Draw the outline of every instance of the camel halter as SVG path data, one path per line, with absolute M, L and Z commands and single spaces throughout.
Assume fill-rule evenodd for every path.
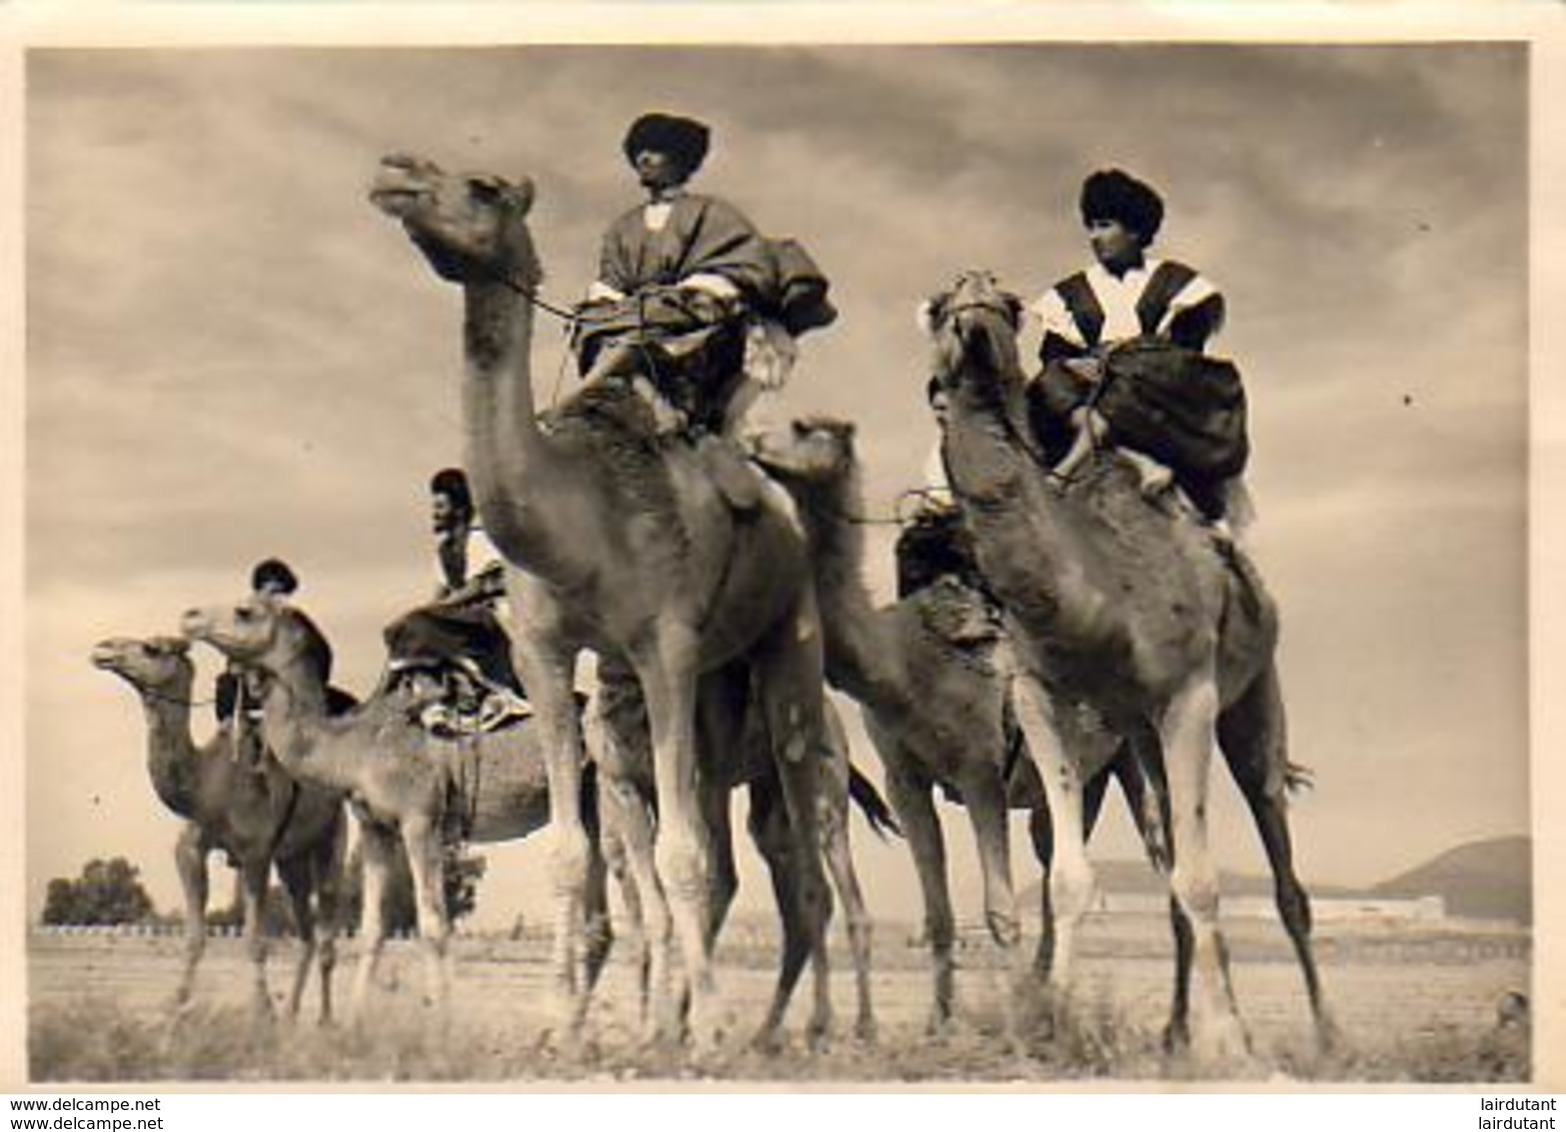
M 518 295 L 531 306 L 553 316 L 562 322 L 567 333 L 573 337 L 583 321 L 579 311 L 558 306 L 540 298 L 536 286 L 521 283 L 509 274 L 498 279 L 503 285 Z M 656 358 L 643 342 L 636 345 L 652 378 L 657 379 Z M 557 404 L 567 362 L 563 357 L 557 370 L 555 385 L 550 396 L 551 404 Z
M 143 688 L 142 693 L 146 699 L 181 707 L 190 708 L 196 708 L 210 706 L 216 702 L 215 698 L 211 699 L 199 700 L 182 698 L 162 693 L 150 688 Z

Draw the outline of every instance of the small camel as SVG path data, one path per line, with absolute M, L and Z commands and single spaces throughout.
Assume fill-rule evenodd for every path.
M 739 517 L 713 483 L 692 445 L 656 433 L 650 407 L 628 383 L 604 382 L 583 388 L 540 421 L 535 412 L 530 356 L 540 268 L 527 222 L 534 186 L 486 174 L 448 174 L 428 159 L 399 155 L 383 159 L 369 195 L 373 204 L 400 224 L 440 278 L 462 287 L 466 464 L 487 532 L 511 564 L 515 653 L 544 734 L 552 807 L 548 832 L 556 898 L 555 985 L 567 1041 L 579 1035 L 589 992 L 578 971 L 587 842 L 577 798 L 584 748 L 570 689 L 576 658 L 585 647 L 634 674 L 645 697 L 652 742 L 657 820 L 654 831 L 644 805 L 624 808 L 644 825 L 626 840 L 649 920 L 655 1025 L 670 1025 L 679 1008 L 670 980 L 670 931 L 677 937 L 689 994 L 689 1031 L 699 1052 L 714 1047 L 726 1029 L 713 971 L 712 824 L 718 793 L 742 778 L 742 753 L 732 741 L 698 743 L 702 712 L 736 687 L 726 673 L 742 663 L 745 687 L 759 699 L 787 812 L 789 886 L 808 945 L 814 985 L 811 1037 L 823 1035 L 831 1024 L 825 927 L 830 910 L 816 827 L 817 780 L 826 745 L 820 628 L 803 539 L 782 489 L 769 488 L 761 508 Z M 603 787 L 614 796 L 639 793 L 623 767 L 605 763 Z
M 971 792 L 964 779 L 1004 777 L 1011 807 L 1028 809 L 1034 850 L 1043 869 L 1041 934 L 1033 971 L 1046 980 L 1052 965 L 1054 937 L 1049 881 L 1052 847 L 1051 824 L 1042 784 L 1031 760 L 1009 750 L 1000 710 L 1006 673 L 985 665 L 974 648 L 956 648 L 952 638 L 985 638 L 982 625 L 965 633 L 959 623 L 984 615 L 983 597 L 950 576 L 894 604 L 873 609 L 863 585 L 863 499 L 852 423 L 814 417 L 766 434 L 758 440 L 760 460 L 794 495 L 810 534 L 826 633 L 828 678 L 861 702 L 890 777 L 918 782 L 920 823 L 936 822 L 928 803 L 931 782 L 957 788 L 965 800 Z M 1308 902 L 1292 864 L 1285 798 L 1269 788 L 1272 765 L 1246 756 L 1258 753 L 1253 746 L 1230 744 L 1221 748 L 1227 767 L 1251 811 L 1273 874 L 1278 911 L 1298 957 L 1319 1036 L 1330 1043 L 1333 1025 L 1323 1003 L 1311 944 Z M 1146 810 L 1158 797 L 1149 792 L 1134 752 L 1099 728 L 1089 730 L 1093 745 L 1084 773 L 1084 831 L 1092 833 L 1111 776 L 1119 782 L 1153 861 L 1158 864 L 1167 854 L 1162 815 Z M 936 824 L 934 852 L 909 836 L 921 877 L 925 891 L 935 893 L 925 927 L 936 957 L 938 1012 L 943 988 L 949 1002 L 951 916 Z M 1285 783 L 1292 788 L 1309 781 L 1305 768 L 1289 763 Z M 961 719 L 953 737 L 941 734 L 946 720 Z M 942 615 L 957 631 L 937 629 Z M 1010 893 L 1009 876 L 993 886 Z M 1003 857 L 999 853 L 981 854 L 981 862 Z M 1189 937 L 1177 924 L 1176 940 Z
M 1062 491 L 1048 483 L 1027 425 L 1024 380 L 1016 343 L 1019 303 L 984 272 L 968 272 L 925 309 L 939 379 L 952 399 L 944 441 L 945 461 L 974 540 L 979 567 L 1003 607 L 1019 670 L 1015 686 L 1018 717 L 1041 773 L 1053 822 L 1054 864 L 1050 883 L 1058 936 L 1050 986 L 1066 999 L 1076 930 L 1093 897 L 1093 874 L 1084 850 L 1083 790 L 1087 781 L 1075 705 L 1087 704 L 1117 732 L 1142 745 L 1144 766 L 1162 769 L 1173 861 L 1168 880 L 1185 927 L 1169 1036 L 1199 1060 L 1224 1064 L 1249 1056 L 1249 1041 L 1235 1006 L 1217 914 L 1217 872 L 1207 844 L 1207 795 L 1213 747 L 1253 774 L 1277 803 L 1257 816 L 1275 868 L 1291 859 L 1287 828 L 1279 819 L 1288 776 L 1283 703 L 1276 665 L 1278 613 L 1248 558 L 1203 525 L 1188 508 L 1164 508 L 1144 497 L 1133 469 L 1110 451 Z M 1284 892 L 1288 867 L 1280 871 L 1279 899 L 1299 906 L 1285 913 L 1285 923 L 1309 924 L 1308 904 L 1302 887 Z M 1325 1017 L 1312 966 L 1301 956 L 1318 1022 Z
M 180 1011 L 189 1006 L 197 967 L 205 949 L 209 854 L 222 849 L 238 870 L 244 911 L 244 933 L 253 973 L 251 1002 L 256 1015 L 268 1015 L 271 1008 L 265 977 L 266 946 L 261 913 L 274 862 L 290 899 L 301 946 L 287 1005 L 287 1016 L 296 1017 L 312 961 L 319 954 L 321 1022 L 332 1019 L 331 993 L 346 826 L 342 792 L 295 780 L 270 755 L 255 769 L 235 752 L 233 728 L 223 727 L 203 747 L 195 745 L 189 728 L 194 669 L 184 640 L 160 636 L 147 639 L 115 638 L 98 642 L 91 654 L 92 664 L 129 682 L 142 701 L 148 725 L 148 772 L 159 800 L 186 823 L 176 844 L 175 859 L 185 901 L 185 956 L 175 1002 Z
M 419 932 L 425 958 L 427 1000 L 438 1007 L 443 1024 L 449 999 L 451 926 L 444 899 L 444 840 L 453 836 L 480 843 L 521 839 L 540 829 L 549 819 L 550 803 L 539 731 L 528 719 L 476 736 L 448 740 L 432 737 L 415 720 L 419 701 L 397 690 L 373 698 L 351 713 L 334 719 L 327 714 L 323 659 L 324 641 L 315 625 L 298 609 L 248 597 L 233 604 L 186 611 L 181 621 L 184 634 L 270 676 L 262 703 L 264 741 L 284 767 L 301 781 L 345 794 L 360 825 L 364 870 L 362 929 L 365 950 L 356 974 L 350 1012 L 361 1020 L 386 937 L 381 901 L 398 837 L 403 842 L 412 875 Z M 587 978 L 597 978 L 612 944 L 607 901 L 607 867 L 596 836 L 590 839 Z

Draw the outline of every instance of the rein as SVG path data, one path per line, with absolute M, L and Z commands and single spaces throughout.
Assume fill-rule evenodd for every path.
M 216 702 L 215 698 L 202 700 L 186 699 L 162 693 L 149 688 L 142 688 L 142 694 L 146 699 L 181 707 L 194 708 L 210 706 Z
M 510 276 L 505 276 L 499 281 L 506 287 L 522 297 L 532 306 L 556 317 L 569 325 L 574 327 L 580 320 L 576 312 L 553 304 L 544 300 L 538 296 L 536 287 L 525 285 Z

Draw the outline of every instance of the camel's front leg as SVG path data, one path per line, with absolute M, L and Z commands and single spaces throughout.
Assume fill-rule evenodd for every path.
M 543 591 L 518 571 L 508 573 L 515 610 L 513 637 L 516 664 L 534 706 L 549 783 L 550 821 L 543 835 L 548 848 L 549 872 L 555 911 L 552 957 L 555 1006 L 553 1013 L 565 1044 L 574 1045 L 580 1038 L 588 1002 L 585 936 L 591 846 L 581 807 L 584 746 L 573 686 L 576 651 L 566 640 L 559 624 L 558 609 Z
M 954 960 L 955 926 L 949 891 L 943 834 L 931 794 L 931 783 L 921 777 L 912 764 L 912 760 L 891 737 L 871 726 L 871 735 L 883 760 L 888 799 L 909 844 L 921 889 L 924 911 L 924 933 L 931 951 L 933 982 L 933 1001 L 927 1029 L 933 1036 L 945 1031 L 951 1020 L 954 1004 Z
M 320 1007 L 319 1021 L 324 1027 L 333 1021 L 332 981 L 337 959 L 337 938 L 342 928 L 343 903 L 342 892 L 347 836 L 347 814 L 339 809 L 330 835 L 312 854 L 312 875 L 318 913 L 319 941 Z
M 1052 845 L 1049 873 L 1049 904 L 1054 932 L 1053 954 L 1049 969 L 1049 987 L 1055 1010 L 1068 1006 L 1074 949 L 1081 922 L 1094 900 L 1094 876 L 1085 848 L 1084 783 L 1081 767 L 1063 736 L 1054 700 L 1035 675 L 1019 671 L 1012 688 L 1018 720 L 1039 773 L 1047 801 Z
M 1218 874 L 1208 846 L 1207 813 L 1208 783 L 1218 705 L 1217 683 L 1210 668 L 1188 682 L 1170 701 L 1159 727 L 1168 782 L 1173 865 L 1170 875 L 1171 891 L 1191 930 L 1192 1006 L 1190 1023 L 1193 1055 L 1222 1069 L 1248 1055 L 1248 1041 L 1238 1016 L 1229 979 L 1227 954 L 1218 924 Z
M 1009 984 L 1002 998 L 1007 1033 L 1014 1038 L 1019 1031 L 1018 1018 L 1013 1008 L 1016 995 L 1027 996 L 1030 991 L 1028 973 L 1022 965 L 1021 929 L 1012 877 L 1008 824 L 1009 812 L 1004 786 L 997 771 L 998 762 L 966 763 L 958 782 L 977 848 L 982 878 L 986 923 L 992 938 L 1003 954 L 1003 965 L 1009 977 Z
M 312 897 L 314 881 L 311 863 L 307 857 L 301 856 L 286 860 L 277 860 L 277 868 L 293 912 L 299 945 L 291 986 L 286 1002 L 286 1016 L 291 1021 L 296 1019 L 310 970 L 317 952 L 316 926 Z
M 644 702 L 633 674 L 605 658 L 599 665 L 600 684 L 586 715 L 594 731 L 598 765 L 600 812 L 606 834 L 612 833 L 629 880 L 621 885 L 628 906 L 641 928 L 642 967 L 640 1017 L 644 1041 L 655 1044 L 677 1033 L 678 1021 L 672 1010 L 672 919 L 658 875 L 654 856 L 655 824 L 651 802 L 641 787 L 651 776 L 650 740 Z
M 191 822 L 184 828 L 176 844 L 175 861 L 185 903 L 185 939 L 183 964 L 175 998 L 175 1011 L 183 1011 L 190 1006 L 196 971 L 206 946 L 206 928 L 205 911 L 209 893 L 207 853 L 199 826 Z
M 263 922 L 266 892 L 271 872 L 271 860 L 263 857 L 260 861 L 250 860 L 242 862 L 241 869 L 244 916 L 244 938 L 252 973 L 251 1006 L 253 1019 L 259 1022 L 271 1018 L 272 1007 L 265 976 L 267 948 Z
M 395 851 L 396 832 L 362 817 L 360 824 L 360 837 L 362 872 L 360 928 L 360 957 L 350 1004 L 350 1019 L 355 1026 L 363 1022 L 369 995 L 386 939 L 384 900 Z
M 708 937 L 708 849 L 702 826 L 696 779 L 695 711 L 696 707 L 696 642 L 681 626 L 666 626 L 653 656 L 637 659 L 636 668 L 646 701 L 654 760 L 658 821 L 654 847 L 655 867 L 670 909 L 674 930 L 680 945 L 690 996 L 689 1027 L 698 1049 L 715 1046 L 724 1028 L 718 1016 L 718 1002 Z
M 419 937 L 425 961 L 426 984 L 425 1003 L 435 1009 L 438 1025 L 443 1028 L 449 1023 L 450 983 L 450 921 L 445 900 L 445 863 L 439 821 L 421 816 L 404 818 L 401 829 L 402 839 L 411 873 Z

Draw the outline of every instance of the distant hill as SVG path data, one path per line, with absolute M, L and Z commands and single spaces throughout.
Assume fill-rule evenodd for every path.
M 1373 896 L 1411 896 L 1431 894 L 1443 896 L 1449 915 L 1487 919 L 1503 919 L 1532 922 L 1531 877 L 1531 840 L 1526 837 L 1507 837 L 1469 843 L 1447 851 L 1428 862 L 1373 887 Z
M 1311 895 L 1325 898 L 1441 896 L 1449 916 L 1531 922 L 1531 840 L 1526 837 L 1507 837 L 1463 844 L 1388 880 L 1366 887 L 1338 886 L 1307 882 Z M 1144 860 L 1106 860 L 1093 863 L 1099 886 L 1103 891 L 1126 894 L 1164 892 L 1164 883 Z M 1219 890 L 1226 896 L 1269 896 L 1273 890 L 1271 876 L 1222 872 Z M 1028 885 L 1018 897 L 1023 908 L 1037 907 L 1037 881 Z

